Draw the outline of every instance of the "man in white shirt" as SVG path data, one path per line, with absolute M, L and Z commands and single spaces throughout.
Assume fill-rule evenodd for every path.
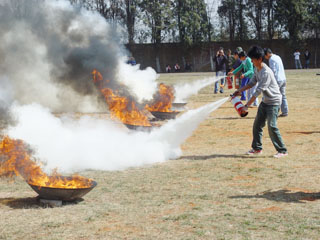
M 288 104 L 286 96 L 286 78 L 283 63 L 279 55 L 274 54 L 270 48 L 266 48 L 264 49 L 265 55 L 265 59 L 269 60 L 269 66 L 272 70 L 274 74 L 276 80 L 280 89 L 280 90 L 282 97 L 281 108 L 281 112 L 280 117 L 284 117 L 288 116 Z
M 300 53 L 298 49 L 296 49 L 293 55 L 294 55 L 295 61 L 296 70 L 297 69 L 302 69 L 302 66 L 300 60 Z

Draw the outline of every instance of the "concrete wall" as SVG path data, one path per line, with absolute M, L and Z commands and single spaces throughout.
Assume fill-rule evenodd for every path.
M 281 56 L 285 69 L 295 69 L 293 53 L 297 47 L 301 54 L 300 60 L 303 66 L 305 62 L 303 53 L 306 48 L 312 53 L 310 64 L 310 68 L 320 67 L 320 40 L 310 39 L 311 40 L 306 40 L 304 44 L 300 44 L 300 46 L 295 46 L 288 40 L 257 41 L 251 40 L 250 41 L 218 42 L 205 43 L 191 48 L 186 48 L 176 43 L 168 43 L 162 44 L 157 48 L 152 44 L 140 44 L 128 45 L 126 46 L 138 63 L 141 64 L 141 68 L 145 68 L 149 66 L 153 67 L 158 72 L 165 72 L 165 66 L 169 63 L 173 69 L 174 63 L 179 63 L 183 71 L 186 62 L 192 63 L 193 71 L 211 71 L 210 52 L 211 51 L 213 55 L 217 52 L 220 47 L 234 51 L 236 47 L 241 46 L 244 50 L 248 51 L 251 45 L 258 45 L 262 47 L 267 47 L 271 48 L 273 52 Z M 317 60 L 315 62 L 315 56 L 317 56 Z

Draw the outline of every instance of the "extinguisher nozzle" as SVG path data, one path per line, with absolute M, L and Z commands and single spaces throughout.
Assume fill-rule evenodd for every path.
M 243 112 L 243 114 L 242 112 L 240 116 L 242 117 L 246 117 L 248 114 L 248 112 Z

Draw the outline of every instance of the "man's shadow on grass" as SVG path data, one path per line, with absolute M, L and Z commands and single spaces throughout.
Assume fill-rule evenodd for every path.
M 45 205 L 40 203 L 40 201 L 39 197 L 30 197 L 26 198 L 0 198 L 0 205 L 4 205 L 9 207 L 13 209 L 31 209 L 41 208 L 45 208 L 49 207 Z M 67 205 L 71 205 L 76 204 L 83 201 L 83 199 L 81 198 L 75 201 L 71 202 L 62 202 L 62 206 Z
M 243 195 L 231 196 L 228 198 L 235 199 L 241 199 L 245 198 L 249 199 L 252 198 L 263 198 L 269 200 L 278 202 L 299 203 L 306 203 L 303 201 L 312 201 L 319 200 L 320 198 L 320 192 L 311 193 L 299 191 L 300 192 L 291 192 L 290 190 L 284 189 L 283 190 L 273 191 L 268 191 L 261 193 L 263 194 L 249 195 Z
M 251 156 L 244 154 L 241 155 L 241 154 L 236 155 L 232 154 L 214 154 L 210 155 L 194 155 L 186 156 L 182 156 L 177 160 L 184 160 L 182 159 L 191 160 L 205 160 L 219 158 L 238 158 L 242 159 L 259 158 L 267 158 L 270 156 L 260 156 L 262 155 L 255 156 Z

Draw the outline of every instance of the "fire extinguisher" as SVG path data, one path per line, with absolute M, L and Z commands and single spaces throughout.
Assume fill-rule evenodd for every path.
M 242 103 L 239 97 L 238 96 L 230 95 L 231 97 L 231 102 L 234 106 L 234 107 L 238 113 L 241 117 L 244 117 L 248 115 L 248 111 L 246 110 L 244 105 Z
M 228 89 L 232 89 L 233 87 L 232 82 L 232 78 L 229 76 L 227 76 L 226 79 L 227 79 Z

